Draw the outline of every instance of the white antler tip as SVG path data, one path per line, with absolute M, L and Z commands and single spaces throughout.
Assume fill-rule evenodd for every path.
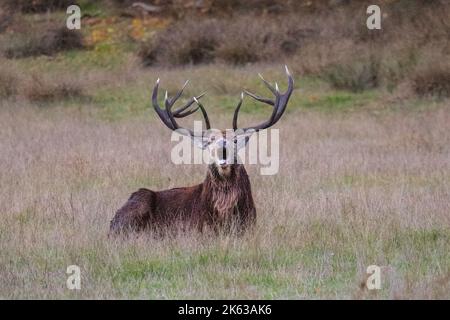
M 275 88 L 278 93 L 279 89 L 277 82 L 275 82 Z
M 156 84 L 159 84 L 160 80 L 160 78 L 158 78 L 156 82 Z
M 289 70 L 286 64 L 285 67 L 285 68 L 287 75 L 291 75 Z
M 196 103 L 198 104 L 199 103 L 196 97 L 194 96 L 193 98 Z
M 241 92 L 241 100 L 245 99 L 244 98 L 244 92 Z
M 189 78 L 188 80 L 186 80 L 183 86 L 183 88 L 186 87 L 189 82 Z
M 165 94 L 165 98 L 167 101 L 168 97 L 168 92 L 166 89 Z

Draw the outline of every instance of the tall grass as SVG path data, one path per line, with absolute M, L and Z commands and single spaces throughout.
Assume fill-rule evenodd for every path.
M 170 133 L 152 116 L 125 118 L 113 122 L 99 120 L 88 106 L 77 108 L 38 108 L 26 103 L 2 100 L 0 110 L 0 210 L 2 218 L 0 225 L 0 297 L 5 298 L 450 298 L 450 258 L 450 188 L 450 112 L 447 104 L 433 111 L 391 112 L 374 115 L 365 112 L 333 114 L 298 111 L 291 113 L 280 121 L 282 143 L 280 173 L 274 176 L 260 176 L 256 166 L 248 166 L 258 215 L 257 229 L 241 238 L 188 234 L 181 234 L 174 238 L 156 239 L 141 234 L 126 240 L 107 238 L 109 219 L 133 191 L 142 186 L 157 190 L 199 183 L 204 178 L 204 166 L 176 166 L 170 163 Z M 382 291 L 368 291 L 363 287 L 367 265 L 382 266 Z M 66 267 L 73 264 L 80 266 L 82 274 L 82 290 L 73 292 L 66 288 Z M 227 110 L 214 109 L 214 123 L 225 127 L 231 116 Z M 242 121 L 254 121 L 254 114 L 243 114 Z
M 445 36 L 447 20 L 441 18 L 446 11 L 408 1 L 394 2 L 383 22 L 383 33 L 368 33 L 363 22 L 366 13 L 349 20 L 347 9 L 317 12 L 316 8 L 328 8 L 325 0 L 306 8 L 303 1 L 290 2 L 292 10 L 299 4 L 302 14 L 277 26 L 275 22 L 286 17 L 286 8 L 280 8 L 277 0 L 266 12 L 251 10 L 261 16 L 249 21 L 246 3 L 240 7 L 236 26 L 226 26 L 227 19 L 234 19 L 229 2 L 213 1 L 205 15 L 216 15 L 224 35 L 217 32 L 213 17 L 190 24 L 183 20 L 170 27 L 169 44 L 150 43 L 153 64 L 188 64 L 180 68 L 144 67 L 134 62 L 133 54 L 113 54 L 107 51 L 53 51 L 54 59 L 34 56 L 0 60 L 0 298 L 413 298 L 450 298 L 450 113 L 448 97 L 448 47 Z M 277 125 L 281 130 L 281 170 L 276 176 L 260 176 L 257 166 L 248 166 L 258 216 L 257 229 L 241 238 L 183 233 L 171 238 L 159 239 L 144 234 L 125 239 L 106 237 L 110 219 L 132 192 L 141 187 L 158 190 L 202 182 L 205 166 L 176 166 L 170 163 L 170 133 L 148 109 L 151 85 L 160 76 L 162 86 L 173 95 L 188 78 L 192 81 L 185 91 L 187 97 L 208 91 L 204 99 L 215 127 L 228 128 L 242 88 L 264 93 L 257 71 L 271 81 L 281 79 L 280 60 L 288 62 L 295 76 L 297 86 L 285 115 Z M 251 124 L 270 115 L 270 110 L 245 99 L 239 124 Z M 374 263 L 382 268 L 382 290 L 365 290 L 366 268 Z M 73 292 L 66 288 L 66 267 L 75 264 L 82 268 L 82 290 Z M 205 50 L 205 40 L 221 39 Z M 182 26 L 199 30 L 197 37 Z M 172 1 L 174 8 L 186 2 Z M 14 46 L 19 53 L 26 47 Z M 258 33 L 260 24 L 267 28 Z M 223 15 L 216 12 L 222 5 Z

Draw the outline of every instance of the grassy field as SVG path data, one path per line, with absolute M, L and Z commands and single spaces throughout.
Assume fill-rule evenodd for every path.
M 53 32 L 48 25 L 60 28 L 66 11 L 30 14 L 25 1 L 9 26 L 0 25 L 0 299 L 107 298 L 160 299 L 175 298 L 310 299 L 450 299 L 450 118 L 448 44 L 444 9 L 415 5 L 408 7 L 416 15 L 400 10 L 395 2 L 380 37 L 366 32 L 364 24 L 349 25 L 341 23 L 357 9 L 316 16 L 301 8 L 302 19 L 289 15 L 287 27 L 299 25 L 299 29 L 281 39 L 290 45 L 290 55 L 279 55 L 280 61 L 268 61 L 279 54 L 279 35 L 287 30 L 269 15 L 261 14 L 248 34 L 259 35 L 262 26 L 271 25 L 263 31 L 270 35 L 272 49 L 248 55 L 262 46 L 258 40 L 241 47 L 246 34 L 227 27 L 228 17 L 220 16 L 220 31 L 209 31 L 211 20 L 199 20 L 199 25 L 169 15 L 150 19 L 123 18 L 112 8 L 86 0 L 82 35 L 72 37 L 78 47 L 42 41 L 41 35 Z M 148 103 L 156 78 L 171 95 L 190 79 L 185 98 L 207 91 L 203 100 L 215 128 L 230 128 L 234 109 L 242 89 L 268 94 L 257 73 L 285 88 L 284 62 L 288 64 L 295 77 L 295 89 L 286 112 L 276 127 L 280 129 L 280 172 L 273 176 L 261 176 L 258 165 L 247 165 L 257 210 L 257 227 L 241 238 L 183 233 L 171 238 L 159 239 L 143 234 L 126 239 L 108 238 L 109 221 L 131 193 L 142 187 L 158 190 L 201 183 L 207 169 L 202 165 L 173 165 L 170 160 L 170 132 L 158 119 Z M 255 123 L 269 116 L 271 110 L 246 98 L 239 120 L 242 125 Z M 194 29 L 217 41 L 213 59 L 193 64 L 190 59 L 204 49 Z M 366 290 L 367 266 L 381 266 L 381 290 Z M 66 269 L 70 264 L 81 267 L 81 290 L 68 290 Z M 171 40 L 139 52 L 139 47 L 157 34 Z M 155 50 L 161 52 L 158 63 L 145 67 L 142 63 L 152 59 Z M 248 18 L 243 7 L 236 21 L 244 25 Z M 180 121 L 189 128 L 198 115 Z M 186 62 L 175 67 L 172 60 Z M 437 17 L 428 24 L 427 16 Z M 176 29 L 166 29 L 173 22 Z
M 126 240 L 107 238 L 109 222 L 117 208 L 139 187 L 159 189 L 198 183 L 203 179 L 205 168 L 201 165 L 177 166 L 170 163 L 170 134 L 149 108 L 150 89 L 158 75 L 163 85 L 174 91 L 188 77 L 193 81 L 188 96 L 207 89 L 209 96 L 205 101 L 216 127 L 230 127 L 232 111 L 241 87 L 262 91 L 256 75 L 260 70 L 270 79 L 283 79 L 282 67 L 265 65 L 237 69 L 211 65 L 167 71 L 153 68 L 140 71 L 127 66 L 121 70 L 86 72 L 84 76 L 100 84 L 89 88 L 90 98 L 42 104 L 31 103 L 25 99 L 3 99 L 0 108 L 0 209 L 2 216 L 0 227 L 0 297 L 5 298 L 450 298 L 450 110 L 447 100 L 399 100 L 380 90 L 358 93 L 336 91 L 317 79 L 299 78 L 288 112 L 279 124 L 282 143 L 279 175 L 261 177 L 257 166 L 248 166 L 258 213 L 257 229 L 243 238 L 202 236 L 189 234 L 159 241 L 144 235 Z M 371 264 L 382 266 L 382 290 L 364 290 L 365 270 Z M 80 266 L 82 271 L 82 289 L 74 292 L 66 288 L 66 267 L 73 264 Z M 249 103 L 241 121 L 252 122 L 267 115 L 265 110 Z

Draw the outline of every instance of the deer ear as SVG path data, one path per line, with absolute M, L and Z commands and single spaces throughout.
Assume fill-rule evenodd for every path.
M 204 137 L 193 137 L 192 139 L 194 143 L 195 146 L 203 150 L 205 150 L 207 148 L 210 143 L 208 139 Z

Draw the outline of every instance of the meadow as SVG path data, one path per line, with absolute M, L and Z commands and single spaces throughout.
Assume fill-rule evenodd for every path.
M 175 165 L 170 162 L 171 133 L 160 121 L 150 106 L 151 91 L 157 78 L 161 78 L 161 86 L 173 93 L 189 78 L 186 98 L 207 90 L 204 102 L 214 127 L 230 128 L 234 108 L 243 88 L 267 94 L 257 75 L 260 71 L 269 81 L 277 81 L 282 89 L 286 84 L 282 63 L 263 61 L 233 65 L 223 61 L 167 67 L 163 64 L 143 67 L 133 49 L 105 41 L 87 50 L 73 48 L 56 54 L 0 59 L 0 298 L 7 299 L 209 299 L 450 299 L 450 106 L 443 82 L 443 94 L 421 94 L 408 77 L 418 70 L 408 71 L 394 89 L 383 79 L 382 84 L 354 88 L 354 69 L 331 68 L 324 73 L 306 72 L 321 67 L 324 61 L 316 61 L 311 47 L 302 48 L 306 62 L 297 55 L 286 59 L 295 77 L 295 89 L 286 113 L 276 126 L 280 131 L 280 172 L 273 176 L 261 176 L 257 165 L 247 165 L 257 210 L 257 227 L 242 237 L 187 233 L 161 239 L 148 234 L 137 234 L 127 239 L 108 237 L 109 221 L 131 193 L 142 187 L 158 190 L 201 183 L 206 171 L 205 165 Z M 269 109 L 246 98 L 240 120 L 244 124 L 255 123 L 271 114 Z M 368 265 L 381 266 L 381 290 L 367 290 L 365 284 Z M 68 290 L 66 269 L 70 264 L 81 267 L 81 290 Z M 368 69 L 357 67 L 357 84 Z M 181 121 L 188 127 L 197 116 Z M 432 62 L 428 51 L 422 56 Z

